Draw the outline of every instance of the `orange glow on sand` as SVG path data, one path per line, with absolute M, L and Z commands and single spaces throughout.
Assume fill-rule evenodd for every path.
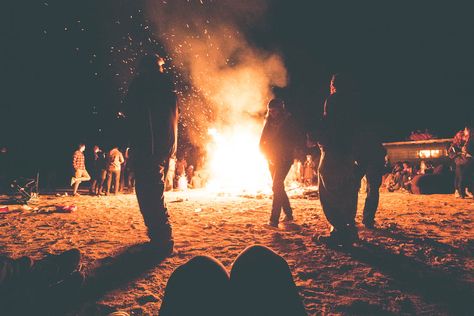
M 238 193 L 267 193 L 271 192 L 271 179 L 266 160 L 259 149 L 259 144 L 260 132 L 256 126 L 239 126 L 237 125 L 224 131 L 219 131 L 214 128 L 209 128 L 208 133 L 211 137 L 211 141 L 207 146 L 208 159 L 207 164 L 207 169 L 209 176 L 206 188 L 211 191 L 215 192 Z

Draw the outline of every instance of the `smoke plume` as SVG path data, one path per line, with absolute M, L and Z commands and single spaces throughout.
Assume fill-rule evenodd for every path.
M 148 9 L 149 19 L 153 21 L 159 36 L 165 47 L 173 65 L 192 87 L 181 92 L 182 105 L 181 110 L 189 127 L 195 130 L 190 133 L 192 142 L 199 143 L 197 136 L 211 127 L 223 129 L 238 125 L 245 128 L 255 124 L 255 118 L 264 111 L 266 104 L 272 96 L 271 87 L 276 86 L 282 87 L 286 85 L 287 75 L 282 58 L 277 53 L 264 51 L 250 45 L 244 34 L 262 19 L 267 8 L 267 3 L 263 0 L 178 0 L 154 1 L 148 0 Z

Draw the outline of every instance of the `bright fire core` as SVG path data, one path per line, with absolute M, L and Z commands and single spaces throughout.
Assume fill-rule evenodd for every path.
M 266 160 L 259 149 L 259 132 L 254 129 L 241 126 L 225 132 L 219 133 L 216 129 L 212 128 L 207 131 L 213 140 L 208 144 L 207 149 L 208 158 L 207 167 L 209 174 L 207 189 L 212 191 L 234 193 L 251 193 L 268 192 L 271 188 L 271 179 Z

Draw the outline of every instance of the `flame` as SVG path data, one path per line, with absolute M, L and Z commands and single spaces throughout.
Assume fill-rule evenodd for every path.
M 266 193 L 271 192 L 271 178 L 266 160 L 259 149 L 259 142 L 260 134 L 257 128 L 253 126 L 236 125 L 231 128 L 220 132 L 215 128 L 211 128 L 207 131 L 212 140 L 207 146 L 208 159 L 207 164 L 207 169 L 209 176 L 206 188 L 212 191 L 234 193 L 257 193 L 262 192 Z

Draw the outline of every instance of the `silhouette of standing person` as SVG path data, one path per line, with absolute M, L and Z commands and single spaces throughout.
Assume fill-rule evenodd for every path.
M 326 99 L 321 124 L 321 130 L 319 144 L 321 155 L 318 173 L 320 201 L 324 213 L 331 226 L 331 232 L 329 236 L 319 236 L 318 240 L 335 245 L 349 245 L 358 239 L 357 230 L 355 226 L 355 218 L 357 207 L 357 193 L 358 189 L 355 160 L 353 151 L 354 135 L 357 130 L 358 122 L 357 115 L 357 104 L 351 80 L 346 76 L 337 74 L 332 76 L 330 87 L 330 96 Z
M 363 131 L 359 132 L 356 138 L 354 149 L 355 157 L 357 164 L 356 172 L 358 177 L 356 179 L 359 186 L 361 179 L 365 176 L 367 181 L 366 192 L 366 197 L 363 212 L 363 218 L 362 222 L 366 228 L 374 228 L 375 216 L 379 202 L 379 189 L 382 183 L 382 178 L 385 170 L 385 157 L 387 152 L 377 134 L 373 130 L 365 129 Z
M 278 227 L 281 210 L 285 213 L 284 222 L 289 222 L 293 220 L 293 212 L 285 189 L 284 182 L 292 164 L 294 151 L 297 141 L 296 124 L 291 114 L 286 110 L 283 100 L 277 98 L 270 101 L 268 105 L 267 115 L 260 139 L 260 148 L 267 160 L 273 183 L 272 187 L 273 193 L 272 209 L 270 218 L 269 225 L 274 227 Z
M 168 255 L 172 253 L 174 244 L 168 212 L 164 202 L 164 174 L 170 157 L 176 152 L 177 138 L 178 114 L 177 99 L 172 81 L 163 69 L 164 59 L 156 55 L 149 55 L 142 59 L 140 65 L 140 73 L 132 82 L 129 88 L 127 99 L 127 111 L 131 140 L 131 147 L 134 153 L 134 164 L 136 185 L 135 189 L 139 205 L 148 233 L 152 245 L 163 255 Z

